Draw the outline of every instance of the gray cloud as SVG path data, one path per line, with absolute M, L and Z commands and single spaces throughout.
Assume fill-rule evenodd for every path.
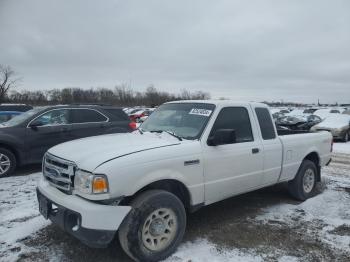
M 278 0 L 272 1 L 190 1 L 186 0 L 168 1 L 163 0 L 155 1 L 30 1 L 0 0 L 0 63 L 12 65 L 24 78 L 23 89 L 42 89 L 76 86 L 84 87 L 99 86 L 113 87 L 117 83 L 130 81 L 135 89 L 141 89 L 152 83 L 161 90 L 174 91 L 182 89 L 209 91 L 214 98 L 223 96 L 235 99 L 254 100 L 289 100 L 315 103 L 319 97 L 323 102 L 350 102 L 350 2 L 346 0 L 324 1 L 320 0 L 308 1 Z

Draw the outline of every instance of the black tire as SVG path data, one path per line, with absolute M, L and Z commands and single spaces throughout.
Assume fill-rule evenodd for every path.
M 1 169 L 3 169 L 2 165 L 0 168 L 0 179 L 2 177 L 4 177 L 9 176 L 13 174 L 15 170 L 17 165 L 15 156 L 12 152 L 7 149 L 3 148 L 0 148 L 0 161 L 5 161 L 3 160 L 8 159 L 9 161 L 9 166 L 8 168 L 4 173 Z M 1 162 L 0 164 L 1 166 Z
M 297 173 L 296 177 L 292 180 L 288 182 L 288 189 L 290 193 L 295 199 L 303 201 L 315 195 L 316 191 L 317 179 L 318 175 L 318 171 L 316 166 L 315 163 L 309 160 L 304 160 L 301 165 Z M 310 169 L 313 173 L 313 177 L 314 176 L 313 180 L 314 182 L 311 187 L 310 185 L 308 188 L 307 186 L 308 190 L 305 189 L 304 184 L 304 177 L 308 174 L 310 174 Z
M 131 204 L 132 210 L 124 220 L 119 228 L 119 240 L 124 251 L 132 258 L 136 261 L 158 261 L 163 260 L 173 253 L 181 242 L 186 228 L 186 212 L 183 203 L 175 195 L 163 190 L 151 190 L 140 194 Z M 173 239 L 169 241 L 169 245 L 162 250 L 156 251 L 147 248 L 142 238 L 142 230 L 146 224 L 146 220 L 154 212 L 162 208 L 171 209 L 176 218 L 176 231 L 175 229 Z

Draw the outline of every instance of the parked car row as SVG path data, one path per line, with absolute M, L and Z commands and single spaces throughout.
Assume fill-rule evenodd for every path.
M 33 107 L 28 105 L 22 104 L 0 104 L 0 123 L 2 123 L 8 121 L 14 117 L 33 108 Z
M 0 177 L 10 175 L 19 166 L 34 163 L 41 163 L 44 153 L 50 148 L 58 144 L 68 141 L 80 138 L 105 134 L 128 132 L 136 128 L 136 123 L 132 122 L 121 108 L 108 106 L 88 105 L 62 105 L 60 106 L 37 107 L 17 116 L 6 122 L 0 124 Z
M 128 114 L 129 118 L 133 121 L 137 123 L 141 123 L 145 121 L 154 111 L 157 108 L 143 108 L 138 107 L 134 108 L 123 108 L 124 112 Z
M 327 117 L 325 120 L 317 124 L 311 128 L 311 131 L 328 131 L 332 133 L 334 139 L 339 139 L 343 141 L 344 142 L 348 142 L 350 138 L 350 115 L 344 114 L 340 114 L 342 115 L 336 115 Z
M 290 116 L 286 115 L 288 116 L 284 116 L 277 119 L 276 124 L 279 127 L 285 127 L 292 130 L 302 130 L 306 131 L 310 130 L 310 128 L 319 123 L 323 121 L 322 120 L 319 116 L 315 115 L 302 115 Z
M 328 131 L 332 133 L 334 139 L 337 139 L 345 142 L 349 141 L 350 137 L 350 110 L 343 108 L 299 108 L 291 109 L 279 108 L 275 108 L 271 110 L 277 127 L 279 129 L 290 130 L 309 131 Z

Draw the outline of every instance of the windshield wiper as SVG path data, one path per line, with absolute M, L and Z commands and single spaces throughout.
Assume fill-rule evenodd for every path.
M 175 137 L 180 141 L 184 140 L 182 139 L 183 138 L 179 136 L 174 133 L 175 132 L 164 130 L 153 130 L 149 132 L 154 133 L 152 132 L 156 133 L 160 133 L 165 132 L 173 136 L 174 137 Z
M 177 135 L 173 132 L 169 131 L 163 131 L 177 138 L 178 139 L 180 140 L 178 141 L 182 141 L 183 140 L 182 137 L 181 137 Z

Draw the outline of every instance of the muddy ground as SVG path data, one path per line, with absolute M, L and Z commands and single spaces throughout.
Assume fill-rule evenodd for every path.
M 233 198 L 203 208 L 197 212 L 189 215 L 187 229 L 184 242 L 193 241 L 199 238 L 207 239 L 219 249 L 226 250 L 232 248 L 243 250 L 254 250 L 254 254 L 261 255 L 264 261 L 278 261 L 282 254 L 286 256 L 291 256 L 301 261 L 350 261 L 350 248 L 338 248 L 334 245 L 325 241 L 319 233 L 326 228 L 325 221 L 314 219 L 310 221 L 303 218 L 306 212 L 302 209 L 296 209 L 290 221 L 268 219 L 264 221 L 255 218 L 263 213 L 266 208 L 282 204 L 298 205 L 300 203 L 293 200 L 287 192 L 285 183 Z M 114 241 L 107 249 L 94 249 L 86 246 L 66 233 L 56 226 L 51 224 L 38 232 L 19 241 L 24 246 L 28 247 L 30 251 L 19 255 L 18 261 L 82 261 L 86 262 L 105 261 L 131 261 L 120 248 L 118 241 Z M 340 173 L 341 177 L 350 176 L 350 155 L 338 154 L 331 165 L 324 170 L 327 175 L 317 187 L 320 195 L 335 182 L 328 177 L 336 176 Z M 345 224 L 334 228 L 330 233 L 337 236 L 350 237 L 350 226 Z M 34 166 L 21 170 L 19 174 L 25 175 L 32 172 L 40 171 L 40 167 Z M 332 190 L 341 190 L 348 193 L 350 202 L 350 189 L 345 186 L 332 186 Z M 20 246 L 11 252 L 19 252 Z

